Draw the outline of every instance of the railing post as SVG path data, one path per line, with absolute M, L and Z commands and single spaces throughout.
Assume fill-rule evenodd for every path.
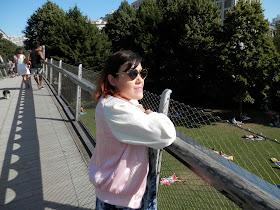
M 42 45 L 42 50 L 43 56 L 45 59 L 45 45 Z
M 4 78 L 4 77 L 1 70 L 0 71 L 1 77 Z
M 53 68 L 51 68 L 50 71 L 49 75 L 49 79 L 51 86 L 53 83 Z M 51 64 L 53 60 L 51 57 Z
M 3 68 L 3 72 L 4 72 L 6 77 L 8 77 L 8 74 L 5 67 Z
M 77 86 L 77 91 L 76 102 L 76 106 L 75 121 L 79 121 L 80 120 L 81 104 L 81 88 L 78 84 Z M 78 79 L 80 79 L 81 81 L 82 77 L 82 65 L 81 63 L 78 67 Z
M 61 92 L 62 82 L 62 75 L 59 71 L 58 84 L 58 96 L 61 96 Z M 59 68 L 62 68 L 62 60 L 60 60 L 59 63 Z
M 158 112 L 167 115 L 168 113 L 169 108 L 170 96 L 172 92 L 173 91 L 169 89 L 165 89 L 162 93 L 161 96 L 159 108 Z M 157 181 L 156 179 L 157 186 L 157 190 L 158 192 L 158 187 L 160 179 L 160 173 L 161 169 L 162 157 L 163 149 L 159 150 L 154 150 L 157 151 L 156 157 L 157 157 L 156 165 Z
M 48 66 L 48 64 L 47 66 L 44 62 L 45 70 L 44 74 L 46 79 L 49 80 L 48 75 L 48 68 L 49 70 Z M 46 58 L 47 63 L 48 62 L 48 58 Z
M 43 56 L 45 59 L 45 45 L 42 45 L 42 50 Z M 43 65 L 43 73 L 45 76 L 45 69 L 46 65 Z

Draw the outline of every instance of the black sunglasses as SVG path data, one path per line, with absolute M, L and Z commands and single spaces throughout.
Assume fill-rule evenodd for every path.
M 144 69 L 139 72 L 138 70 L 134 69 L 129 69 L 128 71 L 124 72 L 116 73 L 117 75 L 119 74 L 123 74 L 123 73 L 127 74 L 130 78 L 132 80 L 134 80 L 138 75 L 139 73 L 142 79 L 145 79 L 147 77 L 148 71 Z

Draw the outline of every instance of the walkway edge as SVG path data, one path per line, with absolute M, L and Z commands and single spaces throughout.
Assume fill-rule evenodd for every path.
M 65 100 L 57 95 L 57 91 L 52 86 L 46 78 L 44 78 L 44 80 L 48 87 L 49 92 L 51 92 L 53 97 L 54 102 L 58 108 L 59 111 L 62 117 L 65 121 L 68 128 L 71 134 L 78 149 L 79 150 L 84 161 L 88 168 L 92 152 L 95 146 L 95 139 L 83 124 L 84 123 L 75 121 L 74 115 L 70 107 L 65 101 Z

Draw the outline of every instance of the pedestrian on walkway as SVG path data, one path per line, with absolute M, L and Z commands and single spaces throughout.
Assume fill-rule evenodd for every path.
M 15 73 L 13 67 L 13 62 L 12 61 L 8 59 L 6 64 L 8 72 L 8 74 L 10 78 L 14 78 L 15 77 Z
M 34 50 L 31 50 L 28 55 L 27 62 L 31 59 L 31 70 L 34 76 L 34 78 L 36 82 L 39 89 L 44 88 L 42 85 L 42 80 L 43 70 L 41 62 L 42 59 L 45 63 L 46 62 L 45 58 L 43 56 L 42 50 L 42 46 L 38 45 L 36 45 Z M 39 77 L 39 82 L 38 79 L 37 74 Z
M 15 52 L 14 61 L 15 65 L 15 69 L 16 73 L 17 73 L 22 76 L 23 81 L 25 85 L 25 88 L 29 88 L 30 87 L 29 84 L 30 73 L 29 69 L 28 69 L 26 64 L 25 55 L 23 53 L 21 48 L 17 48 Z
M 96 127 L 96 145 L 90 162 L 89 171 L 89 178 L 95 187 L 96 199 L 96 209 L 139 209 L 149 205 L 149 209 L 156 209 L 156 191 L 153 192 L 154 199 L 144 196 L 147 185 L 147 180 L 149 169 L 149 161 L 148 152 L 149 148 L 157 149 L 161 149 L 172 144 L 176 137 L 176 133 L 174 125 L 166 115 L 149 110 L 145 110 L 138 102 L 143 96 L 144 79 L 146 78 L 148 72 L 141 67 L 141 57 L 137 54 L 128 50 L 115 52 L 109 59 L 97 83 L 97 88 L 93 95 L 94 99 L 98 102 L 95 113 Z M 153 183 L 156 183 L 156 176 L 154 176 Z

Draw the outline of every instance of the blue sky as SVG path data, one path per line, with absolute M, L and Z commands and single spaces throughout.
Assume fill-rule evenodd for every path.
M 45 3 L 48 1 L 46 0 L 1 0 L 0 5 L 0 29 L 9 35 L 23 36 L 22 32 L 25 28 L 27 21 L 35 11 Z M 111 13 L 112 10 L 117 10 L 122 0 L 50 0 L 60 6 L 65 12 L 72 8 L 76 5 L 84 15 L 86 15 L 91 19 L 98 19 L 105 16 L 107 14 Z M 271 22 L 273 18 L 280 14 L 280 0 L 262 0 L 262 6 L 265 11 L 264 12 L 265 18 Z M 130 4 L 137 0 L 127 0 Z

